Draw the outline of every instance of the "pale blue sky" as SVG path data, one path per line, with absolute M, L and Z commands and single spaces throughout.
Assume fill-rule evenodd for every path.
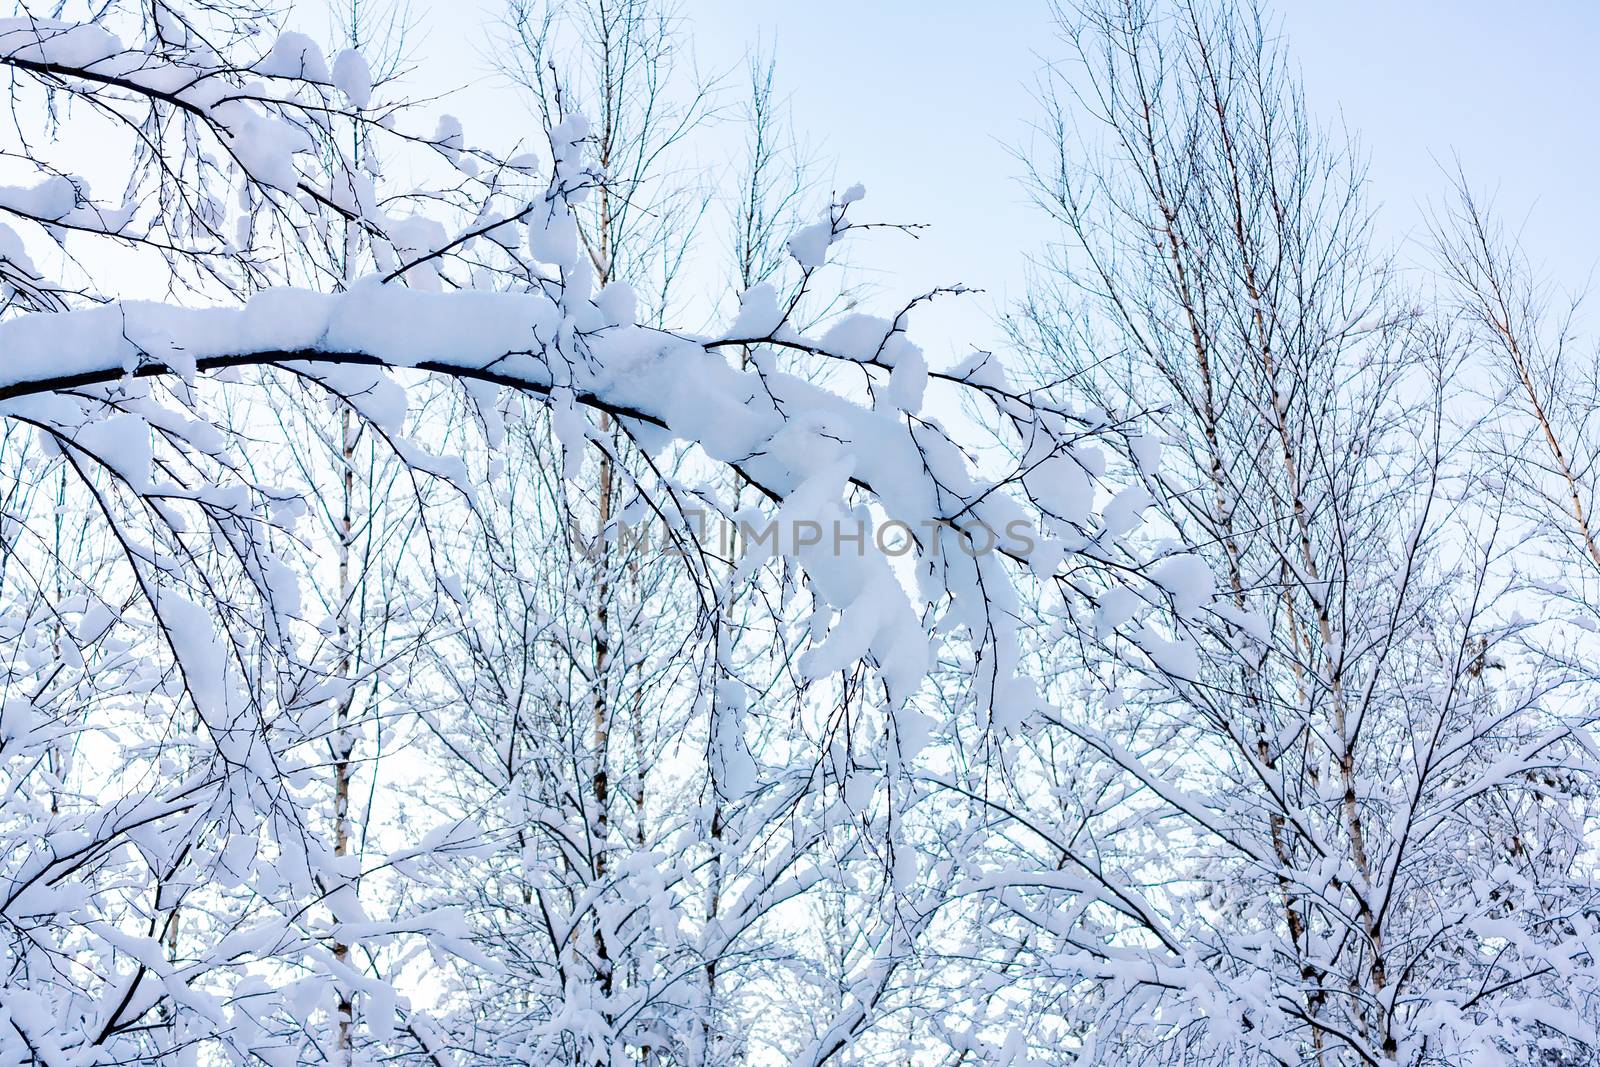
M 859 249 L 859 258 L 895 297 L 955 281 L 986 288 L 988 295 L 926 314 L 915 323 L 915 334 L 937 359 L 996 341 L 988 314 L 1022 287 L 1024 257 L 1047 236 L 1015 180 L 1018 168 L 1008 149 L 1024 140 L 1035 109 L 1028 92 L 1045 58 L 1061 56 L 1043 0 L 891 0 L 682 0 L 696 51 L 707 69 L 731 69 L 756 38 L 776 43 L 781 81 L 799 129 L 827 161 L 837 188 L 863 181 L 870 193 L 862 215 L 931 225 L 919 241 L 887 237 Z M 1458 155 L 1475 185 L 1495 191 L 1507 220 L 1521 226 L 1533 259 L 1569 285 L 1582 285 L 1600 258 L 1600 223 L 1593 197 L 1600 156 L 1594 109 L 1600 93 L 1600 5 L 1570 0 L 1515 5 L 1491 0 L 1342 0 L 1325 3 L 1300 0 L 1276 6 L 1317 114 L 1357 132 L 1368 153 L 1384 238 L 1407 250 L 1407 237 L 1419 229 L 1425 204 L 1445 194 L 1444 166 Z M 428 37 L 417 58 L 454 68 L 463 82 L 482 72 L 478 54 L 495 0 L 482 0 L 478 19 L 438 0 L 424 14 Z M 474 138 L 474 107 L 497 94 L 485 83 L 453 106 Z
M 1532 255 L 1558 277 L 1580 286 L 1600 259 L 1600 217 L 1594 198 L 1600 166 L 1600 3 L 1512 3 L 1489 0 L 1341 0 L 1324 3 L 1302 1 L 1277 5 L 1316 112 L 1357 132 L 1367 151 L 1385 238 L 1399 243 L 1418 230 L 1426 203 L 1443 196 L 1446 166 L 1458 155 L 1474 184 L 1494 189 L 1507 220 L 1522 225 Z M 1032 0 L 904 3 L 863 0 L 687 0 L 703 47 L 727 48 L 760 32 L 775 37 L 798 125 L 829 148 L 841 179 L 866 181 L 874 210 L 934 225 L 915 248 L 882 252 L 907 289 L 956 280 L 984 286 L 1001 300 L 1021 287 L 1021 257 L 1042 239 L 1037 216 L 1024 205 L 1007 145 L 1022 141 L 1032 109 L 1028 90 L 1045 58 L 1059 57 L 1045 3 Z M 987 328 L 982 315 L 959 314 L 938 325 L 954 330 Z M 962 347 L 961 339 L 922 332 L 928 348 Z

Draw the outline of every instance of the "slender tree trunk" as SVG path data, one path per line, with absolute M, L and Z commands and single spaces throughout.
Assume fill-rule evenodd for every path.
M 353 610 L 354 592 L 351 559 L 354 539 L 353 502 L 355 488 L 354 467 L 356 426 L 349 406 L 341 408 L 340 420 L 343 502 L 338 531 L 340 676 L 348 686 L 353 685 Z M 339 702 L 334 722 L 334 854 L 341 863 L 351 852 L 350 797 L 354 741 L 350 732 L 353 695 L 348 689 Z M 354 1015 L 353 992 L 342 979 L 338 985 L 336 1060 L 342 1067 L 353 1067 L 353 1041 Z M 340 966 L 349 966 L 350 946 L 339 938 L 333 946 L 333 953 Z M 334 876 L 342 882 L 346 875 L 341 868 Z

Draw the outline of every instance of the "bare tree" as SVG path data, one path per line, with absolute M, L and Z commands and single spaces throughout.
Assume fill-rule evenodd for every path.
M 1357 155 L 1313 125 L 1266 15 L 1250 6 L 1126 1 L 1058 12 L 1073 64 L 1043 86 L 1047 118 L 1028 164 L 1038 203 L 1062 225 L 1063 242 L 1043 263 L 1012 332 L 1048 381 L 1067 375 L 1105 411 L 1164 401 L 1145 449 L 1162 451 L 1168 472 L 1145 486 L 1163 521 L 1151 547 L 1187 631 L 1151 640 L 1142 602 L 1108 590 L 1095 629 L 1144 641 L 1152 675 L 1132 690 L 1125 669 L 1094 668 L 1107 697 L 1067 691 L 1051 747 L 1073 739 L 1086 755 L 1077 797 L 1049 815 L 1019 799 L 1013 815 L 1033 827 L 1035 862 L 1086 872 L 1077 925 L 1045 920 L 1057 893 L 1000 913 L 1038 929 L 1014 942 L 1025 956 L 1065 941 L 1077 963 L 1061 975 L 1082 984 L 1063 1025 L 1097 1054 L 1257 1062 L 1453 1062 L 1491 1027 L 1512 1054 L 1552 1040 L 1584 1041 L 1586 1022 L 1514 1021 L 1524 998 L 1559 999 L 1581 1013 L 1587 993 L 1544 984 L 1570 964 L 1568 915 L 1589 898 L 1579 860 L 1589 758 L 1570 717 L 1571 674 L 1533 648 L 1507 594 L 1514 536 L 1501 469 L 1477 463 L 1473 420 L 1459 421 L 1467 340 L 1447 317 L 1418 314 L 1374 251 Z M 1202 557 L 1223 586 L 1215 598 L 1161 536 Z M 1488 917 L 1519 929 L 1516 953 L 1497 952 Z M 1052 773 L 1044 752 L 1023 784 Z M 1166 1004 L 1166 1023 L 1136 1023 Z

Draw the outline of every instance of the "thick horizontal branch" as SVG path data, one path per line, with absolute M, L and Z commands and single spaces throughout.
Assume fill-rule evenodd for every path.
M 188 370 L 158 361 L 146 361 L 129 371 L 121 367 L 96 369 L 23 380 L 0 386 L 0 402 L 98 385 L 112 384 L 130 377 L 141 378 L 182 375 Z M 392 369 L 398 365 L 370 353 L 327 351 L 309 348 L 296 350 L 274 350 L 213 355 L 195 360 L 195 371 L 210 372 L 249 366 L 271 366 L 291 362 L 327 365 L 357 365 Z M 478 381 L 545 396 L 552 392 L 552 386 L 508 373 L 441 360 L 420 360 L 402 367 L 469 380 Z M 575 402 L 618 417 L 632 419 L 666 429 L 668 424 L 654 414 L 610 401 L 600 396 L 574 391 Z

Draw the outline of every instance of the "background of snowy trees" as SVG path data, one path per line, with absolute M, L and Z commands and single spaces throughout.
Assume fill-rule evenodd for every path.
M 405 11 L 355 2 L 324 41 L 276 29 L 284 13 L 243 3 L 155 3 L 15 9 L 0 25 L 12 110 L 0 156 L 0 672 L 0 1060 L 9 1063 L 651 1064 L 852 1063 L 1582 1064 L 1596 1062 L 1595 632 L 1600 626 L 1594 348 L 1462 176 L 1444 182 L 1425 271 L 1401 272 L 1372 235 L 1358 150 L 1308 109 L 1268 12 L 1199 0 L 1098 0 L 1058 11 L 1061 36 L 1020 167 L 1051 233 L 1002 351 L 932 368 L 912 340 L 917 306 L 961 293 L 865 292 L 845 266 L 862 241 L 906 239 L 891 190 L 827 190 L 784 114 L 769 56 L 709 80 L 692 63 L 685 22 L 656 0 L 512 0 L 494 36 L 539 137 L 499 145 L 406 91 L 414 51 Z M 902 558 L 819 545 L 774 555 L 719 541 L 720 523 L 903 521 L 917 536 Z M 973 532 L 1022 521 L 1039 535 L 1025 550 L 974 553 Z M 702 137 L 739 129 L 739 158 L 705 166 Z

